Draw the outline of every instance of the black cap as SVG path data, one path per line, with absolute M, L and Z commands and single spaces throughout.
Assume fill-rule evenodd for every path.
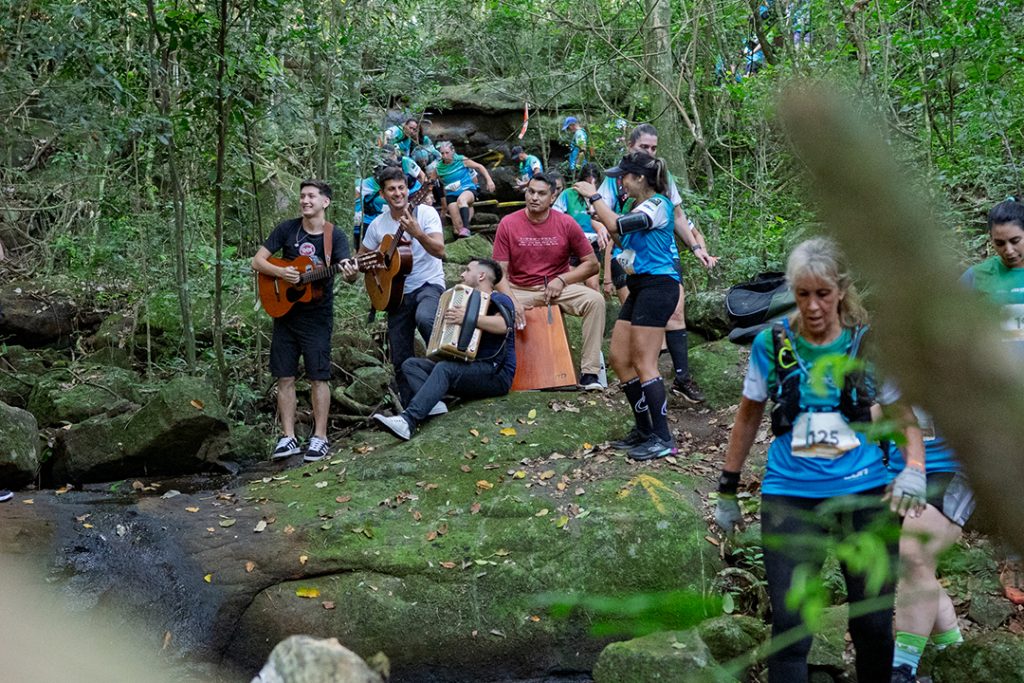
M 637 163 L 625 156 L 616 166 L 605 170 L 605 175 L 611 177 L 620 177 L 628 173 L 633 173 L 639 175 L 644 175 L 650 170 L 643 165 Z
M 513 146 L 510 153 L 510 157 L 515 158 L 524 151 L 522 146 Z

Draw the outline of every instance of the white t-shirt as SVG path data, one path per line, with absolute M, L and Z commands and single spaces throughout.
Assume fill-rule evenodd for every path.
M 427 283 L 433 283 L 445 288 L 444 272 L 441 260 L 428 253 L 418 239 L 410 237 L 413 260 L 412 270 L 405 280 L 403 292 L 407 294 L 416 290 Z M 391 217 L 390 209 L 386 206 L 384 211 L 372 221 L 367 228 L 361 244 L 369 250 L 377 250 L 384 236 L 396 233 L 400 226 L 397 220 Z M 417 221 L 426 234 L 443 234 L 440 218 L 436 210 L 428 205 L 420 205 L 414 208 Z

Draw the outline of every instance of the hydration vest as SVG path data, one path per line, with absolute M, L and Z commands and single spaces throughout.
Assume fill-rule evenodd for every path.
M 870 406 L 875 402 L 875 391 L 865 368 L 858 368 L 846 373 L 841 390 L 828 379 L 825 394 L 819 394 L 807 385 L 810 369 L 796 353 L 796 345 L 786 320 L 772 325 L 772 353 L 777 382 L 773 396 L 771 415 L 772 432 L 776 437 L 791 432 L 797 416 L 803 412 L 839 412 L 848 423 L 871 422 Z M 868 326 L 859 324 L 853 331 L 845 355 L 852 359 L 856 357 Z

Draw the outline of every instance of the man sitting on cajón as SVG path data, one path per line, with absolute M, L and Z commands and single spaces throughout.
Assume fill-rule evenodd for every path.
M 583 317 L 581 364 L 579 386 L 587 390 L 599 390 L 603 388 L 598 380 L 601 364 L 601 346 L 604 333 L 606 309 L 602 294 L 581 284 L 589 277 L 598 273 L 599 266 L 590 242 L 579 225 L 567 215 L 552 210 L 555 183 L 548 173 L 537 173 L 528 183 L 525 194 L 526 207 L 504 217 L 499 223 L 494 242 L 493 257 L 507 272 L 507 278 L 498 286 L 499 290 L 511 296 L 516 306 L 516 327 L 526 326 L 524 308 L 549 304 L 558 306 L 563 313 Z M 572 268 L 569 262 L 571 255 L 579 258 L 579 264 Z
M 394 416 L 376 414 L 372 417 L 398 437 L 407 440 L 427 417 L 447 413 L 447 407 L 441 400 L 447 394 L 469 399 L 502 396 L 508 393 L 511 387 L 516 366 L 513 324 L 514 304 L 507 295 L 493 289 L 502 278 L 502 268 L 493 260 L 481 258 L 472 261 L 462 270 L 461 279 L 463 284 L 491 296 L 487 314 L 478 317 L 476 326 L 482 333 L 476 357 L 473 361 L 451 360 L 433 361 L 426 358 L 409 358 L 403 363 L 402 372 L 415 394 L 401 414 Z M 443 313 L 446 324 L 462 324 L 465 314 L 465 307 L 451 307 Z

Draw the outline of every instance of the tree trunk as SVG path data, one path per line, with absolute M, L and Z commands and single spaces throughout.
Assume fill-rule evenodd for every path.
M 652 78 L 649 84 L 653 106 L 653 123 L 659 129 L 658 152 L 666 160 L 678 183 L 684 187 L 689 187 L 688 167 L 685 149 L 685 136 L 687 129 L 682 121 L 678 103 L 678 83 L 671 43 L 672 10 L 670 0 L 644 0 L 650 28 L 646 33 L 646 52 L 650 55 L 648 70 Z M 672 89 L 671 94 L 665 89 Z
M 217 127 L 217 142 L 214 193 L 215 227 L 215 275 L 213 341 L 218 373 L 217 386 L 221 401 L 226 404 L 227 396 L 227 375 L 223 343 L 223 253 L 224 231 L 223 187 L 227 137 L 228 105 L 225 93 L 226 58 L 226 41 L 228 26 L 228 0 L 219 0 L 219 22 L 217 40 L 217 90 L 215 112 Z
M 150 25 L 150 76 L 154 99 L 164 123 L 164 129 L 160 140 L 166 144 L 167 163 L 172 189 L 172 201 L 174 209 L 174 229 L 176 276 L 176 285 L 178 290 L 183 337 L 189 371 L 194 371 L 196 359 L 196 346 L 192 316 L 187 267 L 185 229 L 185 195 L 179 172 L 173 128 L 170 122 L 171 103 L 170 96 L 170 49 L 161 38 L 155 12 L 154 0 L 147 0 L 147 9 Z M 159 48 L 159 66 L 157 62 L 157 48 Z

